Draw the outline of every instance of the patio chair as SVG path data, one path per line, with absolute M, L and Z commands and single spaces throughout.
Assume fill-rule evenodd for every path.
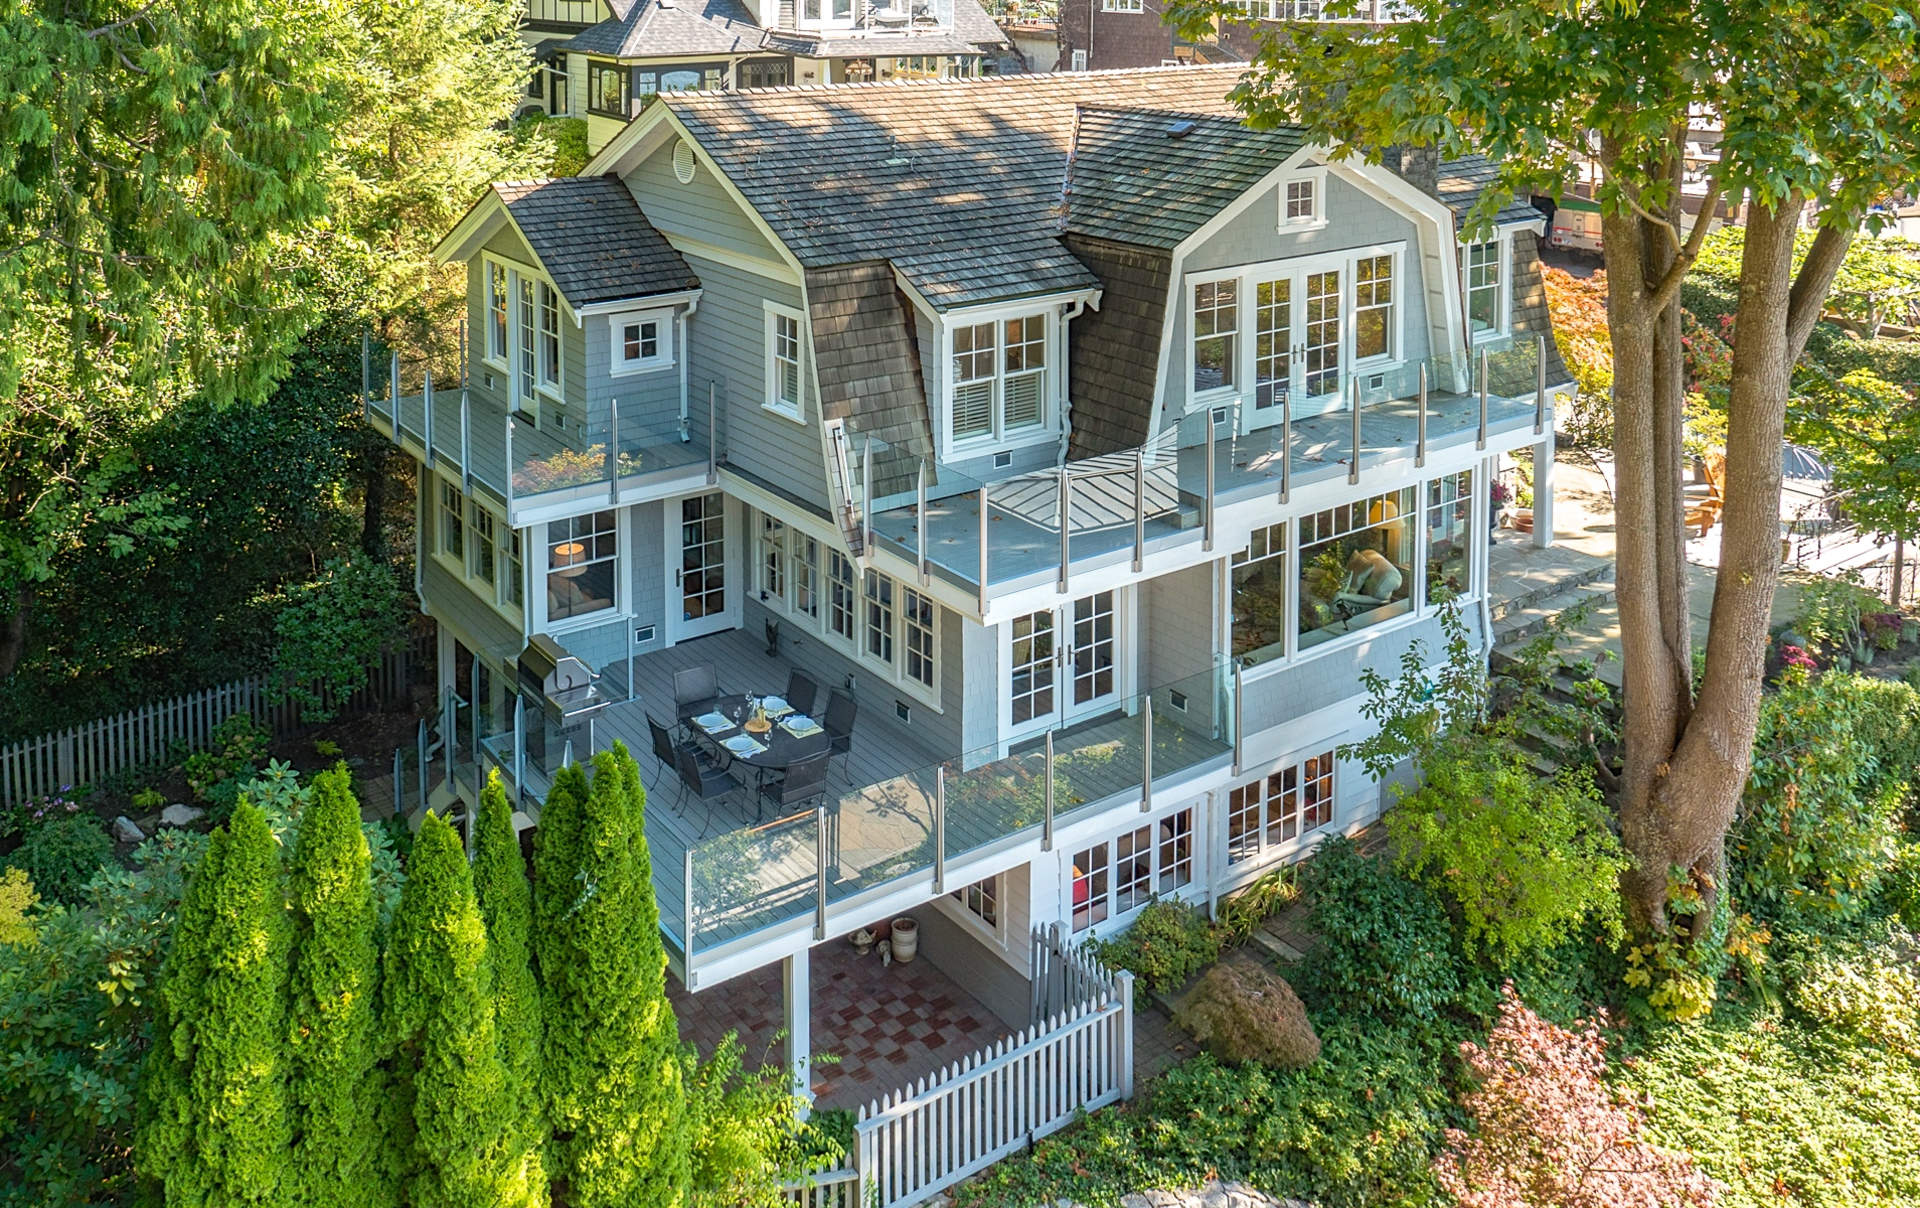
M 796 711 L 811 716 L 818 695 L 818 685 L 812 678 L 802 671 L 796 669 L 790 672 L 784 698 Z
M 700 800 L 708 802 L 729 794 L 740 785 L 726 768 L 712 763 L 690 745 L 675 747 L 675 766 L 681 785 L 681 801 L 690 790 Z M 714 812 L 710 805 L 700 835 L 704 837 L 713 820 Z
M 686 668 L 676 672 L 674 676 L 674 687 L 677 722 L 683 726 L 714 708 L 720 694 L 713 665 L 709 663 Z
M 666 773 L 673 774 L 677 766 L 676 746 L 669 731 L 649 713 L 646 718 L 651 737 L 653 754 Z
M 822 724 L 830 739 L 829 755 L 849 756 L 857 710 L 857 705 L 852 696 L 836 688 L 830 695 Z
M 828 761 L 831 755 L 830 749 L 800 760 L 789 766 L 783 776 L 761 786 L 756 811 L 756 822 L 762 819 L 764 803 L 771 802 L 776 808 L 776 817 L 791 813 L 793 809 L 823 795 L 826 787 Z

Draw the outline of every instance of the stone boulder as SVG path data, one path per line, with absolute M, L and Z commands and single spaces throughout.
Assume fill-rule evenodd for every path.
M 143 841 L 146 837 L 138 825 L 126 816 L 123 815 L 116 817 L 112 825 L 112 832 L 116 841 L 127 844 L 137 844 Z
M 172 827 L 185 827 L 200 819 L 206 813 L 203 809 L 183 803 L 169 804 L 160 814 L 159 819 L 161 825 Z
M 1278 1067 L 1307 1066 L 1319 1057 L 1322 1046 L 1298 998 L 1286 980 L 1269 968 L 1244 955 L 1236 955 L 1215 965 L 1177 1002 L 1173 1020 L 1219 1059 L 1235 1062 L 1255 1062 Z

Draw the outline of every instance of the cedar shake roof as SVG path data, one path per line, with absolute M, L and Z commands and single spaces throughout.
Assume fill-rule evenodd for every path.
M 656 0 L 610 0 L 616 16 L 595 25 L 562 44 L 561 49 L 588 54 L 621 58 L 713 54 L 735 54 L 762 49 L 766 36 L 741 0 L 679 0 L 671 7 L 664 7 Z
M 876 493 L 884 495 L 911 488 L 918 459 L 933 460 L 933 450 L 924 382 L 915 344 L 912 311 L 900 294 L 891 266 L 882 260 L 825 269 L 807 270 L 806 285 L 823 417 L 847 420 L 850 430 L 877 438 L 886 450 L 875 454 Z
M 1297 126 L 1252 131 L 1238 118 L 1143 109 L 1082 106 L 1067 175 L 1065 231 L 1147 247 L 1173 248 L 1306 145 L 1303 133 Z
M 1226 95 L 1243 70 L 1241 66 L 1023 75 L 964 81 L 918 81 L 868 85 L 784 88 L 737 93 L 675 93 L 662 98 L 802 265 L 812 268 L 886 259 L 938 309 L 1026 296 L 1098 288 L 1100 282 L 1059 239 L 1059 208 L 1078 107 L 1086 103 L 1232 116 Z
M 699 288 L 699 281 L 682 257 L 646 219 L 629 190 L 614 176 L 497 182 L 492 186 L 568 305 L 575 309 L 592 303 L 674 293 Z
M 1455 213 L 1456 221 L 1463 220 L 1487 189 L 1495 183 L 1498 173 L 1494 164 L 1483 156 L 1475 154 L 1444 162 L 1439 169 L 1438 198 Z M 1528 202 L 1515 199 L 1501 208 L 1494 216 L 1495 225 L 1543 221 L 1544 215 Z

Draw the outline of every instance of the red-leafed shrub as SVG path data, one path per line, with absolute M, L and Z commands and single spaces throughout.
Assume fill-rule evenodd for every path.
M 1475 1084 L 1461 1102 L 1476 1123 L 1473 1132 L 1447 1129 L 1447 1148 L 1433 1164 L 1441 1185 L 1464 1208 L 1708 1208 L 1717 1202 L 1720 1186 L 1696 1168 L 1690 1156 L 1659 1151 L 1640 1139 L 1644 1118 L 1638 1107 L 1619 1098 L 1605 1081 L 1605 1043 L 1595 1022 L 1589 1021 L 1573 1032 L 1542 1020 L 1506 986 L 1498 1022 L 1484 1046 L 1464 1043 L 1461 1050 Z

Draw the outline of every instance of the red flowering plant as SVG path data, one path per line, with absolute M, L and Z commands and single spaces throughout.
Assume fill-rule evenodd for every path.
M 1461 1100 L 1475 1126 L 1473 1130 L 1447 1129 L 1447 1148 L 1435 1160 L 1434 1171 L 1443 1189 L 1465 1208 L 1709 1208 L 1716 1203 L 1721 1186 L 1696 1167 L 1691 1156 L 1658 1150 L 1641 1139 L 1645 1116 L 1638 1106 L 1621 1099 L 1606 1082 L 1606 1044 L 1599 1028 L 1604 1019 L 1584 1021 L 1572 1031 L 1542 1020 L 1517 997 L 1510 982 L 1504 989 L 1498 1021 L 1484 1046 L 1465 1042 L 1460 1048 L 1475 1085 Z

